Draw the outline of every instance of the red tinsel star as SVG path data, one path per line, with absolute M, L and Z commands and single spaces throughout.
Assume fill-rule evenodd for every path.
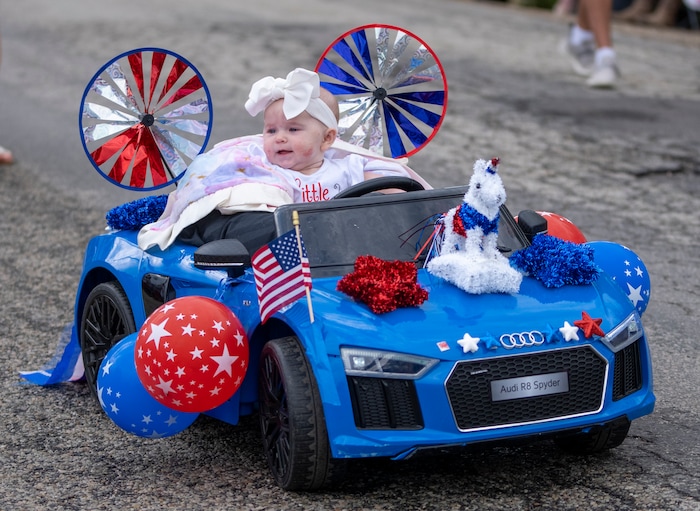
M 582 310 L 582 319 L 580 320 L 574 321 L 574 325 L 578 327 L 583 331 L 586 338 L 590 338 L 594 334 L 602 337 L 605 335 L 603 331 L 599 326 L 602 322 L 602 318 L 598 318 L 594 319 L 586 312 Z
M 366 304 L 376 314 L 392 311 L 399 307 L 417 306 L 427 299 L 429 293 L 417 284 L 417 271 L 414 263 L 397 261 L 389 262 L 373 256 L 366 255 L 358 257 L 355 263 L 353 272 L 346 275 L 338 282 L 337 288 L 358 301 Z

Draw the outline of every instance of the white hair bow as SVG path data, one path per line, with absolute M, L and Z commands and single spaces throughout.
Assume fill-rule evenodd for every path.
M 249 97 L 245 104 L 246 109 L 253 117 L 263 111 L 274 101 L 283 99 L 283 111 L 286 118 L 290 120 L 305 111 L 328 127 L 337 129 L 337 119 L 327 104 L 320 99 L 320 80 L 317 73 L 301 68 L 297 68 L 288 74 L 285 79 L 268 76 L 259 80 L 252 85 Z

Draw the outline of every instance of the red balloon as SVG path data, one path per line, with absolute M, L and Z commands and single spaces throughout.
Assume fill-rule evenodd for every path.
M 563 240 L 580 244 L 588 241 L 583 234 L 573 222 L 566 218 L 555 213 L 544 211 L 536 211 L 547 220 L 547 234 Z
M 216 300 L 199 296 L 176 298 L 159 307 L 147 318 L 140 330 L 136 341 L 135 360 L 138 377 L 145 388 L 157 401 L 170 408 L 184 412 L 207 412 L 226 402 L 241 386 L 248 367 L 249 354 L 247 337 L 239 320 L 226 306 Z

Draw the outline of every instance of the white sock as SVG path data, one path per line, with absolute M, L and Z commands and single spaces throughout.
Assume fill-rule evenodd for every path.
M 585 30 L 578 26 L 579 25 L 574 24 L 570 30 L 569 39 L 571 45 L 575 46 L 579 46 L 585 42 L 593 41 L 594 37 L 592 32 Z
M 610 60 L 614 62 L 616 59 L 616 54 L 615 50 L 611 47 L 602 47 L 597 49 L 596 48 L 595 57 L 595 65 L 599 66 L 605 61 L 610 61 Z

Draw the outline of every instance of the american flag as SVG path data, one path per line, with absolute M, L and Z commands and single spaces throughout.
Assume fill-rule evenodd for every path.
M 261 319 L 263 323 L 278 310 L 304 296 L 307 289 L 311 289 L 311 280 L 309 263 L 301 236 L 294 228 L 256 251 L 252 258 L 252 263 L 259 303 Z

